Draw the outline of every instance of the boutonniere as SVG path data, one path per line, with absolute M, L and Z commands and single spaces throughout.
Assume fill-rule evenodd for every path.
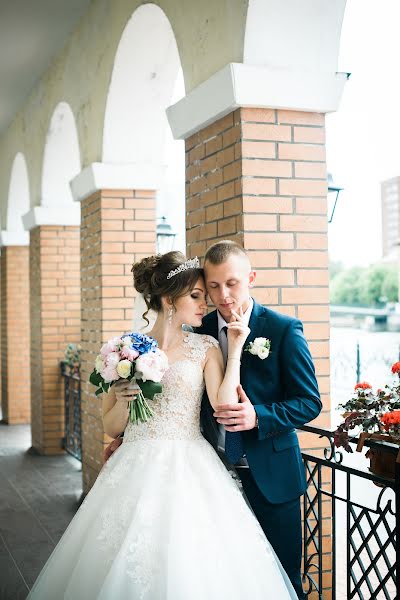
M 270 340 L 266 338 L 262 337 L 257 337 L 254 341 L 249 343 L 245 350 L 258 357 L 263 360 L 269 356 L 271 344 Z

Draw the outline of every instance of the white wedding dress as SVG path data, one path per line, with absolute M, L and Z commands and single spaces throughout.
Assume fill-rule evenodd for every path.
M 286 575 L 236 483 L 212 448 L 200 433 L 200 407 L 204 388 L 203 367 L 207 350 L 218 342 L 208 336 L 187 332 L 181 359 L 171 364 L 163 379 L 163 392 L 155 396 L 152 406 L 155 414 L 148 423 L 126 426 L 123 443 L 106 463 L 89 493 L 42 570 L 28 598 L 32 600 L 271 600 L 297 599 L 296 595 Z

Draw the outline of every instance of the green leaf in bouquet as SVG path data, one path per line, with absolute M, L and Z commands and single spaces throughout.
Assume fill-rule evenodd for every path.
M 143 395 L 145 398 L 153 400 L 155 394 L 157 393 L 161 393 L 162 391 L 162 387 L 161 383 L 157 383 L 149 380 L 145 381 L 145 382 L 141 380 L 137 380 L 136 382 L 139 387 L 141 388 Z
M 89 378 L 90 383 L 91 383 L 97 387 L 100 386 L 100 385 L 103 380 L 103 379 L 100 373 L 99 373 L 94 369 Z

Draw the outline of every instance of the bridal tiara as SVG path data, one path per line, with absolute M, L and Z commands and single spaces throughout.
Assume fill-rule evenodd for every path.
M 197 256 L 192 259 L 190 259 L 181 264 L 175 269 L 170 271 L 167 276 L 167 280 L 178 274 L 181 272 L 191 269 L 201 268 L 200 267 L 200 262 Z

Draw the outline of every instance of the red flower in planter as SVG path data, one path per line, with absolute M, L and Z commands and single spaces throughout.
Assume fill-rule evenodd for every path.
M 384 430 L 388 431 L 393 428 L 394 425 L 399 425 L 400 423 L 400 410 L 394 410 L 394 411 L 384 414 L 381 418 L 381 420 L 384 425 Z
M 372 387 L 369 383 L 365 382 L 360 382 L 356 384 L 354 389 L 356 390 L 361 389 L 363 390 L 372 389 Z M 400 367 L 400 362 L 399 365 Z
M 395 363 L 391 366 L 392 373 L 396 374 L 395 373 L 399 374 L 400 372 L 400 361 Z

